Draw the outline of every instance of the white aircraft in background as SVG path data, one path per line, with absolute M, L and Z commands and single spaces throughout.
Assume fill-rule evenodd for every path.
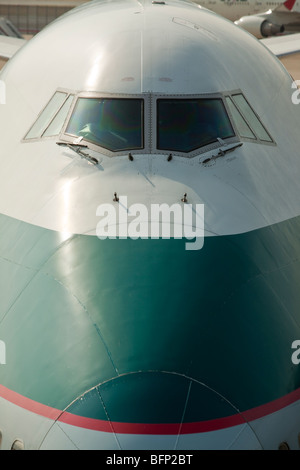
M 273 36 L 278 34 L 300 32 L 300 0 L 286 0 L 284 3 L 279 0 L 273 0 L 269 2 L 262 0 L 197 0 L 196 3 L 217 13 L 234 22 L 258 38 Z

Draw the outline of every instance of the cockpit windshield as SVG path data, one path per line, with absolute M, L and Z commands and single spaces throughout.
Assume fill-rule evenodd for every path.
M 58 89 L 42 111 L 23 139 L 24 143 L 44 139 L 51 140 L 60 136 L 59 146 L 65 144 L 85 146 L 96 152 L 111 156 L 127 154 L 130 159 L 132 150 L 136 154 L 176 154 L 183 157 L 190 158 L 226 145 L 242 141 L 266 145 L 276 145 L 269 132 L 240 89 L 222 93 L 195 95 L 164 95 L 160 93 L 126 94 L 114 94 L 95 92 L 77 92 L 70 90 Z
M 142 149 L 144 145 L 143 128 L 143 118 L 144 112 L 142 99 L 106 98 L 79 98 L 74 109 L 65 132 L 72 135 L 80 137 L 81 136 L 86 140 L 114 152 L 135 149 Z
M 169 150 L 187 153 L 199 148 L 210 144 L 216 142 L 218 138 L 224 139 L 232 137 L 235 135 L 234 131 L 223 103 L 222 99 L 170 99 L 157 99 L 157 148 L 163 150 Z

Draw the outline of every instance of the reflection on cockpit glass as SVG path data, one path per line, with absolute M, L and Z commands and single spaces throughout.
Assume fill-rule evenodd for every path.
M 217 141 L 218 138 L 224 139 L 229 138 L 234 136 L 234 131 L 226 111 L 222 99 L 159 99 L 157 103 L 157 145 L 158 149 L 185 152 L 189 152 Z
M 79 98 L 77 102 L 67 127 L 66 133 L 77 136 L 81 136 L 86 140 L 112 151 L 118 151 L 132 149 L 139 149 L 143 148 L 143 99 L 103 98 Z

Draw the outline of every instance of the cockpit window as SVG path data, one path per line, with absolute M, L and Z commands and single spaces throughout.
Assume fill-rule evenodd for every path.
M 263 123 L 240 90 L 202 94 L 187 95 L 154 93 L 149 92 L 140 94 L 115 94 L 83 91 L 77 92 L 60 88 L 53 95 L 48 103 L 37 117 L 35 122 L 24 138 L 24 143 L 43 139 L 52 140 L 59 135 L 56 144 L 73 148 L 88 147 L 91 151 L 110 156 L 127 155 L 132 162 L 132 151 L 136 154 L 177 154 L 182 157 L 191 158 L 227 145 L 242 141 L 246 141 L 262 145 L 276 145 Z
M 229 109 L 231 113 L 236 126 L 239 132 L 240 136 L 247 139 L 256 140 L 256 138 L 245 120 L 239 111 L 234 104 L 231 98 L 232 97 L 226 97 L 226 101 Z
M 144 101 L 142 99 L 126 98 L 78 98 L 77 102 L 74 109 L 66 129 L 65 133 L 84 138 L 86 140 L 97 145 L 114 152 L 128 150 L 141 149 L 144 147 L 143 126 L 143 117 L 144 113 L 143 106 Z
M 73 99 L 73 95 L 70 95 L 65 101 L 56 115 L 53 119 L 52 121 L 43 134 L 43 136 L 52 136 L 59 135 L 60 132 L 67 116 L 71 106 Z
M 169 150 L 182 152 L 186 153 L 210 144 L 217 142 L 218 138 L 225 139 L 233 137 L 235 134 L 222 100 L 218 98 L 214 99 L 194 99 L 157 99 L 157 148 L 161 150 Z
M 241 93 L 237 93 L 226 97 L 226 102 L 231 114 L 232 114 L 233 120 L 241 137 L 262 143 L 273 143 L 273 140 L 263 125 L 258 117 L 253 110 L 248 102 L 245 98 Z
M 35 139 L 47 136 L 54 135 L 59 135 L 71 105 L 74 95 L 70 95 L 69 93 L 57 91 L 52 97 L 49 102 L 39 116 L 25 137 L 25 140 L 30 139 Z
M 255 133 L 259 140 L 268 142 L 272 142 L 271 138 L 258 118 L 254 112 L 245 98 L 242 94 L 232 94 L 232 99 L 238 108 L 249 124 L 253 131 Z

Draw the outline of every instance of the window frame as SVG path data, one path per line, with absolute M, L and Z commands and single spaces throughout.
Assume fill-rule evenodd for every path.
M 149 141 L 149 130 L 150 126 L 149 109 L 149 94 L 121 94 L 111 93 L 89 92 L 82 92 L 77 94 L 74 100 L 59 137 L 61 141 L 72 143 L 79 137 L 66 133 L 69 122 L 77 103 L 80 98 L 111 99 L 138 99 L 143 101 L 142 131 L 143 148 L 137 149 L 130 149 L 113 151 L 108 149 L 88 140 L 83 137 L 81 140 L 82 144 L 86 143 L 88 147 L 92 150 L 108 156 L 115 156 L 128 155 L 129 153 L 142 154 L 150 154 Z
M 240 141 L 244 142 L 254 143 L 262 145 L 276 146 L 276 143 L 270 132 L 262 121 L 255 109 L 250 105 L 249 101 L 243 92 L 239 89 L 224 94 L 224 101 L 231 117 L 234 122 L 234 119 L 225 98 L 229 98 L 231 100 L 232 104 L 236 109 L 251 131 L 255 138 L 254 139 L 246 137 L 241 135 L 237 126 L 236 126 L 236 131 Z M 233 98 L 233 97 L 237 95 L 242 95 L 250 109 L 253 113 L 260 124 L 263 128 L 270 139 L 270 141 L 266 140 L 263 140 L 258 137 L 257 133 L 238 105 L 236 103 Z
M 158 127 L 157 118 L 157 106 L 158 100 L 167 99 L 181 100 L 198 99 L 221 99 L 226 113 L 235 135 L 224 139 L 225 144 L 231 144 L 239 142 L 246 142 L 264 145 L 276 146 L 276 142 L 256 112 L 250 104 L 244 93 L 239 89 L 224 92 L 195 94 L 178 94 L 156 93 L 147 92 L 130 94 L 122 93 L 80 92 L 63 88 L 58 88 L 54 93 L 41 111 L 32 125 L 27 132 L 22 141 L 26 143 L 47 140 L 59 140 L 68 143 L 72 143 L 79 138 L 66 132 L 70 119 L 77 104 L 77 100 L 81 98 L 139 99 L 143 100 L 143 112 L 142 121 L 143 127 L 142 132 L 143 148 L 139 149 L 130 149 L 114 151 L 108 149 L 82 138 L 81 143 L 86 144 L 91 150 L 107 156 L 112 157 L 132 154 L 133 155 L 147 154 L 158 155 L 167 155 L 171 154 L 188 159 L 201 156 L 206 153 L 214 150 L 220 148 L 221 144 L 217 141 L 197 148 L 188 152 L 181 152 L 176 150 L 160 149 L 157 148 Z M 39 137 L 30 138 L 26 138 L 38 120 L 57 92 L 67 93 L 65 99 L 52 118 L 43 129 Z M 259 139 L 253 128 L 232 98 L 235 95 L 242 95 L 251 110 L 271 140 L 269 141 Z M 73 95 L 73 100 L 67 114 L 63 125 L 59 134 L 52 136 L 43 136 L 70 96 Z M 237 110 L 255 137 L 255 139 L 242 136 L 235 121 L 228 104 L 226 98 L 231 99 L 233 105 Z
M 157 104 L 158 100 L 168 99 L 180 100 L 207 99 L 218 99 L 222 101 L 226 113 L 234 133 L 234 136 L 223 139 L 226 144 L 236 143 L 240 141 L 234 121 L 231 114 L 229 113 L 226 101 L 223 93 L 187 94 L 169 94 L 162 93 L 158 94 L 154 94 L 153 97 L 155 101 L 152 106 L 153 112 L 154 134 L 153 141 L 154 143 L 152 153 L 155 154 L 164 154 L 168 153 L 187 158 L 191 158 L 202 155 L 204 153 L 220 148 L 220 143 L 217 141 L 210 143 L 187 152 L 182 152 L 170 149 L 166 150 L 158 149 L 158 127 Z
M 22 140 L 22 142 L 26 143 L 30 143 L 47 139 L 48 140 L 54 139 L 52 138 L 56 138 L 61 134 L 59 133 L 55 135 L 47 136 L 43 136 L 61 110 L 71 95 L 73 97 L 73 101 L 68 112 L 66 116 L 60 132 L 61 132 L 69 118 L 69 114 L 70 110 L 73 107 L 75 95 L 76 97 L 76 92 L 62 88 L 58 88 L 52 95 L 51 97 L 39 113 L 37 117 L 28 130 Z M 56 93 L 62 93 L 66 94 L 65 98 L 61 104 L 52 117 L 42 129 L 42 130 L 37 137 L 27 137 L 38 121 L 54 97 Z

